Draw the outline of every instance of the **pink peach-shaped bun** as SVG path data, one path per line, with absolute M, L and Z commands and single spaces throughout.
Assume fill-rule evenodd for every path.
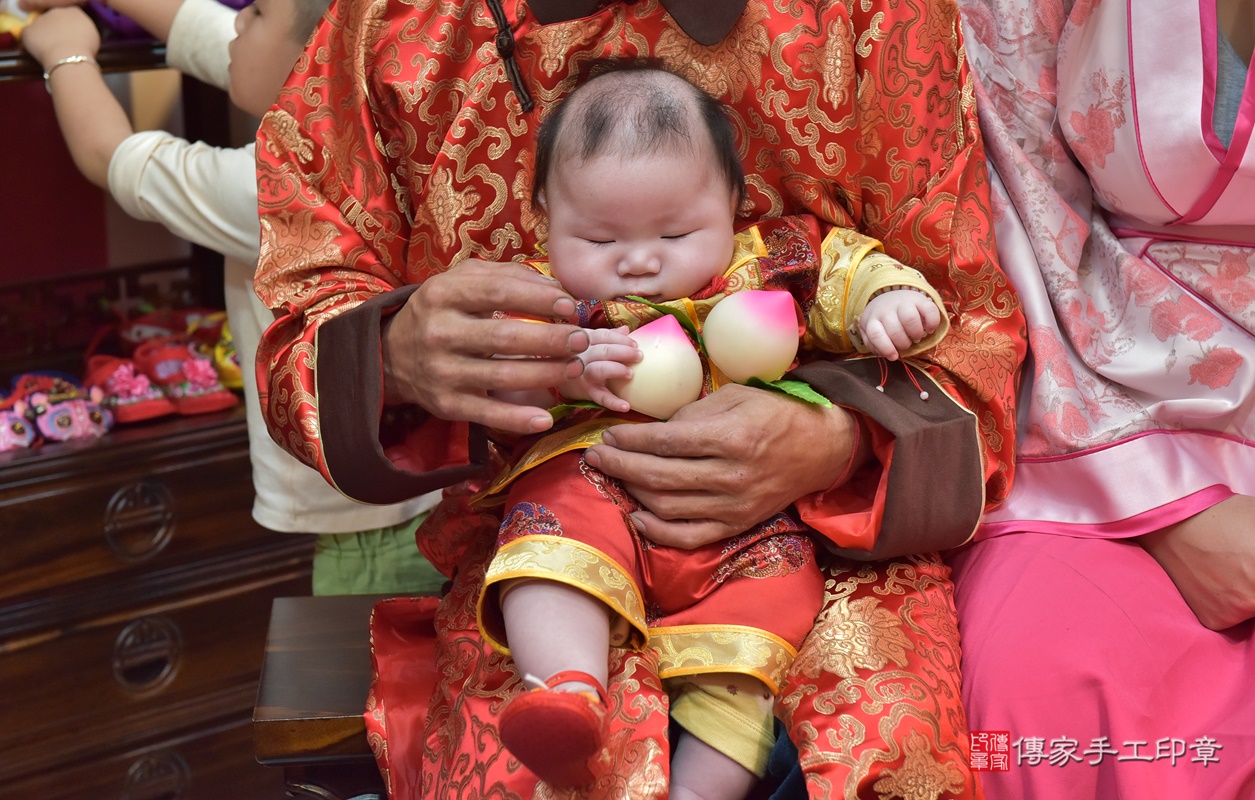
M 702 335 L 709 358 L 727 377 L 740 384 L 754 377 L 767 382 L 776 381 L 789 369 L 797 355 L 800 333 L 798 312 L 792 295 L 784 291 L 748 290 L 732 294 L 722 300 L 709 312 L 702 329 Z
M 642 360 L 631 365 L 633 376 L 626 380 L 612 380 L 607 383 L 608 388 L 629 403 L 634 411 L 659 419 L 668 419 L 683 406 L 699 398 L 703 383 L 703 370 L 699 354 L 675 317 L 665 315 L 640 327 L 629 335 L 636 340 L 642 353 Z

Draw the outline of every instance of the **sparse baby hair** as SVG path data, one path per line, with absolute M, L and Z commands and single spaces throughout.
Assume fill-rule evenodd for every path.
M 744 172 L 736 144 L 734 127 L 722 103 L 684 78 L 660 67 L 634 62 L 607 65 L 578 86 L 542 121 L 537 136 L 535 172 L 531 198 L 535 204 L 556 164 L 568 159 L 584 161 L 610 153 L 632 158 L 664 148 L 687 149 L 694 153 L 708 152 L 730 188 L 736 192 L 738 206 L 745 201 L 746 187 Z

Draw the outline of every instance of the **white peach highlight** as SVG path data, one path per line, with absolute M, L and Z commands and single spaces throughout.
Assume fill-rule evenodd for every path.
M 643 359 L 631 365 L 633 376 L 626 380 L 612 380 L 607 383 L 608 388 L 631 405 L 633 410 L 661 420 L 668 419 L 682 407 L 699 398 L 703 384 L 703 370 L 700 356 L 679 322 L 672 315 L 664 315 L 629 333 L 630 337 L 637 340 Z
M 781 378 L 796 358 L 800 337 L 798 313 L 792 295 L 785 291 L 763 290 L 747 290 L 732 294 L 720 301 L 709 313 L 703 325 L 702 336 L 708 356 L 725 376 L 738 383 L 744 383 L 753 377 L 770 383 Z

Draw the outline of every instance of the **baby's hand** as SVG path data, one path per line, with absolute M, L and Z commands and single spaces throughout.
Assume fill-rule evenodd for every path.
M 627 379 L 633 375 L 629 365 L 639 361 L 642 355 L 636 342 L 627 335 L 628 328 L 624 326 L 617 329 L 586 329 L 590 340 L 590 346 L 577 356 L 585 364 L 581 376 L 566 381 L 558 387 L 560 394 L 569 399 L 590 400 L 614 411 L 625 412 L 630 410 L 630 404 L 610 391 L 606 384 L 613 379 Z
M 940 311 L 928 295 L 909 289 L 898 289 L 879 294 L 869 302 L 858 319 L 858 326 L 862 339 L 872 353 L 892 361 L 898 359 L 900 354 L 935 331 L 940 323 Z

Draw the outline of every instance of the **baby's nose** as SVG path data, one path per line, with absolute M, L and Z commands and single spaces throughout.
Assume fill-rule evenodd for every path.
M 643 275 L 657 273 L 661 267 L 661 259 L 649 248 L 633 248 L 623 256 L 620 262 L 619 271 L 621 275 Z

